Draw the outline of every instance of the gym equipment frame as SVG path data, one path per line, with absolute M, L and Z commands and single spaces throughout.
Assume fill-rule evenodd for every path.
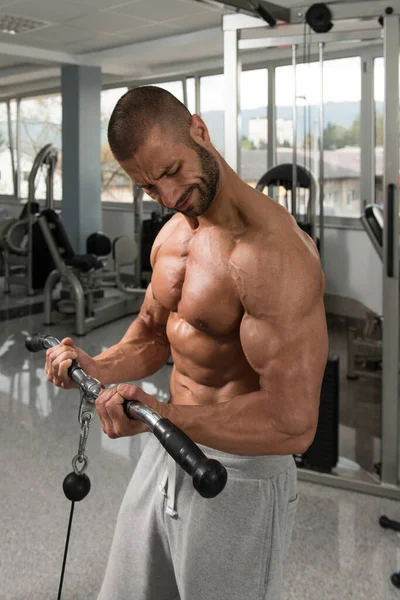
M 224 15 L 222 24 L 224 35 L 225 113 L 225 159 L 235 171 L 239 172 L 239 115 L 240 51 L 257 48 L 270 48 L 278 46 L 291 45 L 293 50 L 293 61 L 295 73 L 296 46 L 303 43 L 304 21 L 308 23 L 315 33 L 311 38 L 311 44 L 318 43 L 321 79 L 319 203 L 320 207 L 319 224 L 320 249 L 322 265 L 324 260 L 324 219 L 323 202 L 324 198 L 323 145 L 323 80 L 322 73 L 325 42 L 342 41 L 383 40 L 383 48 L 385 81 L 384 124 L 384 209 L 383 276 L 383 335 L 381 477 L 365 471 L 357 472 L 338 467 L 332 474 L 328 474 L 299 469 L 299 478 L 305 480 L 400 500 L 399 471 L 399 401 L 398 397 L 399 373 L 399 250 L 397 242 L 399 233 L 398 187 L 399 169 L 399 68 L 400 34 L 399 28 L 400 2 L 396 0 L 391 2 L 365 0 L 361 2 L 329 3 L 323 5 L 323 13 L 315 12 L 317 5 L 310 7 L 283 8 L 262 0 L 253 4 L 244 0 L 233 0 L 221 3 L 236 10 L 237 14 Z M 296 155 L 294 151 L 294 178 L 296 182 Z

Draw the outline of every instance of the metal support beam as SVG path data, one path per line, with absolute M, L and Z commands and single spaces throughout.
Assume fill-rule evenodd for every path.
M 28 59 L 31 61 L 41 61 L 62 64 L 79 64 L 80 60 L 78 56 L 63 52 L 43 49 L 32 46 L 1 42 L 0 45 L 0 55 L 5 55 L 15 57 L 20 57 Z
M 188 100 L 187 81 L 187 77 L 183 77 L 181 82 L 182 86 L 183 94 L 183 103 L 187 108 L 188 106 Z
M 243 39 L 239 41 L 239 50 L 253 50 L 267 48 L 286 46 L 293 44 L 304 45 L 304 35 L 289 35 L 286 27 L 284 36 L 275 36 L 250 39 Z M 382 35 L 382 31 L 379 27 L 374 29 L 368 29 L 364 31 L 359 30 L 335 32 L 324 34 L 311 34 L 311 43 L 322 42 L 326 43 L 337 42 L 374 40 L 379 39 Z
M 319 45 L 320 81 L 320 136 L 319 155 L 320 159 L 319 166 L 319 209 L 320 213 L 319 218 L 320 222 L 319 233 L 320 246 L 319 251 L 322 268 L 324 268 L 324 74 L 323 70 L 324 54 L 324 46 L 322 42 Z
M 196 114 L 200 115 L 201 111 L 200 94 L 200 77 L 196 76 L 195 77 L 195 114 Z
M 17 170 L 16 166 L 14 139 L 14 135 L 12 126 L 11 103 L 11 99 L 7 99 L 7 114 L 8 128 L 9 146 L 13 179 L 13 183 L 14 195 L 17 200 L 18 198 Z
M 382 0 L 360 0 L 351 2 L 339 2 L 325 3 L 332 14 L 332 21 L 348 20 L 355 19 L 374 19 L 384 15 L 385 11 L 389 6 L 392 10 L 392 15 L 400 15 L 400 0 L 393 0 L 389 2 Z M 263 27 L 269 27 L 263 19 L 245 14 L 236 13 L 223 16 L 223 30 L 234 30 L 253 29 Z M 290 24 L 294 24 L 303 23 L 307 12 L 310 6 L 305 4 L 304 6 L 294 7 L 290 9 L 290 17 L 284 20 Z M 287 34 L 290 35 L 290 25 L 287 29 Z
M 22 152 L 21 143 L 21 100 L 18 98 L 16 101 L 16 194 L 18 201 L 21 197 L 21 179 L 22 175 L 21 170 L 21 156 Z
M 240 67 L 238 53 L 238 35 L 237 31 L 224 31 L 224 75 L 225 79 L 224 83 L 225 89 L 224 137 L 225 159 L 234 171 L 240 174 L 239 147 L 240 142 L 239 121 L 239 105 L 240 93 L 239 89 L 240 83 Z
M 385 93 L 384 130 L 384 209 L 383 272 L 383 361 L 382 396 L 382 481 L 387 484 L 398 485 L 399 451 L 399 363 L 399 212 L 398 196 L 399 164 L 399 61 L 400 42 L 399 18 L 395 15 L 385 15 L 384 20 L 384 89 Z
M 292 170 L 292 184 L 291 207 L 291 214 L 297 222 L 297 179 L 298 181 L 297 172 L 297 45 L 292 45 L 292 57 L 293 79 L 293 103 L 292 107 L 293 137 L 293 147 Z
M 276 105 L 275 82 L 275 68 L 271 67 L 268 70 L 268 96 L 267 115 L 268 129 L 267 162 L 267 170 L 271 169 L 276 163 Z
M 360 176 L 360 187 L 361 211 L 362 213 L 366 205 L 374 201 L 375 153 L 375 144 L 374 135 L 375 123 L 373 75 L 374 65 L 374 59 L 370 56 L 365 57 L 361 56 L 361 99 L 360 122 L 360 141 L 361 153 Z

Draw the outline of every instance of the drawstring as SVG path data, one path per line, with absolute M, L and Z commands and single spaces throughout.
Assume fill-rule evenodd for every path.
M 160 491 L 167 499 L 166 508 L 166 512 L 169 516 L 173 517 L 177 517 L 178 513 L 176 509 L 176 477 L 177 465 L 174 459 L 167 453 L 167 462 L 165 470 L 159 487 Z

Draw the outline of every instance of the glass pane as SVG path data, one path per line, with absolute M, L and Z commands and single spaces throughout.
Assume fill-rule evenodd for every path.
M 7 107 L 6 103 L 0 103 L 0 194 L 10 195 L 14 196 L 14 192 L 13 177 L 11 157 L 9 146 L 8 119 L 7 114 Z
M 54 198 L 60 201 L 62 197 L 62 174 L 61 157 L 62 141 L 61 137 L 62 123 L 62 104 L 60 94 L 23 99 L 20 104 L 21 126 L 21 155 L 20 190 L 21 198 L 28 198 L 28 179 L 36 155 L 45 145 L 51 143 L 58 148 L 58 160 L 54 180 Z M 37 199 L 46 199 L 46 178 L 47 168 L 43 168 L 43 174 L 38 173 L 36 181 L 37 183 L 35 195 Z
M 101 91 L 101 167 L 102 189 L 102 201 L 123 202 L 127 202 L 132 203 L 133 193 L 131 180 L 121 168 L 113 156 L 108 143 L 107 136 L 108 123 L 115 105 L 121 96 L 129 89 L 125 87 Z
M 183 92 L 183 88 L 182 81 L 172 81 L 170 82 L 158 83 L 154 83 L 150 84 L 153 85 L 157 87 L 159 87 L 168 91 L 175 96 L 182 102 L 184 101 Z
M 324 64 L 324 161 L 325 189 L 324 206 L 325 214 L 343 217 L 359 217 L 361 213 L 360 188 L 360 118 L 361 96 L 361 62 L 359 57 L 334 60 L 326 60 Z M 318 150 L 319 138 L 320 72 L 319 63 L 315 63 L 297 65 L 297 162 L 312 172 L 319 179 L 319 155 Z M 294 88 L 293 71 L 291 66 L 276 68 L 276 126 L 277 164 L 291 163 L 293 159 L 294 130 L 293 123 L 293 100 Z M 285 193 L 279 190 L 279 201 L 285 204 Z
M 187 93 L 188 109 L 193 115 L 196 111 L 195 88 L 195 79 L 193 78 L 188 78 L 186 81 Z
M 241 153 L 240 157 L 241 163 L 241 176 L 243 180 L 254 187 L 262 176 L 267 170 L 267 153 L 268 131 L 267 109 L 268 99 L 268 73 L 267 69 L 260 69 L 241 72 L 240 97 L 241 119 Z
M 374 62 L 374 93 L 375 115 L 375 202 L 379 204 L 383 204 L 383 144 L 384 122 L 384 65 L 383 58 L 377 58 Z
M 205 76 L 200 78 L 200 113 L 209 130 L 211 140 L 216 149 L 224 156 L 224 100 L 225 96 L 224 83 L 224 76 L 222 75 Z

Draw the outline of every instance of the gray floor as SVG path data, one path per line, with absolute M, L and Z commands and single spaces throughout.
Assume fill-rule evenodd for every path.
M 77 392 L 58 390 L 46 382 L 43 369 L 44 354 L 29 354 L 24 347 L 24 331 L 48 332 L 60 337 L 71 332 L 67 325 L 44 328 L 39 315 L 0 323 L 0 454 L 1 458 L 0 493 L 0 600 L 52 600 L 56 598 L 70 506 L 62 491 L 62 480 L 71 470 L 71 461 L 77 450 L 79 437 L 77 417 L 79 400 Z M 390 584 L 390 574 L 400 568 L 400 538 L 395 532 L 382 530 L 378 523 L 379 514 L 385 513 L 394 518 L 400 518 L 400 507 L 396 502 L 307 483 L 299 482 L 301 498 L 286 574 L 284 600 L 342 600 L 349 599 L 388 600 L 400 597 L 400 592 Z M 88 472 L 92 486 L 89 496 L 76 506 L 62 600 L 95 600 L 101 583 L 120 502 L 143 445 L 150 434 L 111 441 L 101 432 L 97 418 L 91 428 L 87 450 L 90 461 Z M 341 455 L 369 466 L 376 459 L 379 448 L 379 386 L 343 381 L 341 399 Z M 79 343 L 87 352 L 94 354 L 117 341 L 125 331 L 131 319 L 126 318 L 79 338 Z M 144 389 L 162 399 L 167 398 L 170 367 L 166 366 L 142 385 Z M 331 345 L 334 352 L 345 352 L 340 328 L 332 332 Z

